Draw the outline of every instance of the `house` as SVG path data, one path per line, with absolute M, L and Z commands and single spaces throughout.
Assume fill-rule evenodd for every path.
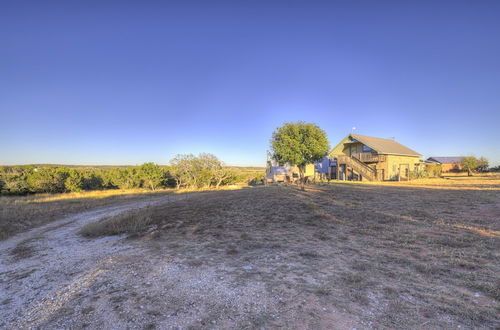
M 289 183 L 297 180 L 300 176 L 299 170 L 297 166 L 292 166 L 288 163 L 281 165 L 275 160 L 272 159 L 267 161 L 266 172 L 266 182 L 271 183 L 285 182 Z M 313 177 L 315 173 L 315 169 L 314 164 L 307 164 L 304 175 L 307 178 Z
M 441 165 L 441 172 L 453 172 L 453 171 L 457 172 L 462 170 L 461 164 L 462 160 L 465 157 L 461 156 L 457 156 L 459 157 L 428 157 L 427 161 L 439 164 Z
M 371 181 L 394 180 L 408 179 L 411 171 L 421 171 L 426 165 L 419 159 L 422 155 L 392 139 L 386 139 L 355 134 L 349 134 L 343 139 L 329 152 L 328 157 L 329 160 L 328 173 L 330 179 L 349 180 L 364 180 Z M 320 170 L 325 171 L 323 165 Z

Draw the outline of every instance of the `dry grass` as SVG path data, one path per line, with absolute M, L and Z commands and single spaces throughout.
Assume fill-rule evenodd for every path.
M 148 223 L 156 230 L 153 239 L 142 241 L 158 254 L 182 259 L 191 267 L 216 267 L 228 286 L 248 287 L 255 283 L 263 283 L 271 296 L 283 297 L 276 307 L 281 316 L 280 320 L 265 318 L 259 320 L 259 325 L 288 328 L 296 324 L 295 314 L 308 312 L 309 324 L 320 324 L 321 310 L 333 309 L 347 313 L 370 327 L 387 328 L 448 328 L 457 326 L 491 328 L 499 325 L 498 313 L 500 305 L 500 254 L 500 190 L 458 189 L 444 185 L 430 189 L 409 185 L 337 184 L 311 186 L 303 193 L 292 187 L 278 186 L 197 194 L 186 200 L 181 200 L 149 210 L 147 214 Z M 119 220 L 130 224 L 136 215 Z M 252 265 L 252 271 L 245 270 L 244 265 Z M 222 313 L 216 317 L 223 318 L 227 316 Z M 488 184 L 492 188 L 498 183 Z M 144 237 L 151 238 L 151 232 Z
M 82 227 L 78 234 L 87 237 L 93 237 L 117 235 L 126 233 L 131 234 L 142 232 L 146 230 L 151 223 L 151 218 L 148 212 L 142 210 L 140 211 L 136 211 L 102 219 L 98 221 L 89 223 Z
M 367 182 L 369 181 L 359 182 L 355 181 L 347 182 L 342 182 L 349 184 L 358 184 L 382 186 L 395 187 L 411 187 L 416 188 L 439 189 L 470 190 L 500 190 L 500 174 L 494 174 L 488 173 L 483 175 L 477 175 L 469 177 L 467 176 L 454 176 L 439 178 L 430 178 L 414 179 L 410 181 L 401 181 Z
M 153 191 L 138 189 L 131 189 L 127 190 L 109 190 L 56 194 L 40 194 L 25 196 L 0 196 L 0 240 L 4 239 L 22 231 L 42 225 L 68 215 L 98 208 L 125 203 L 164 196 L 170 194 L 188 193 L 195 191 L 203 191 L 203 189 L 184 189 L 180 190 L 168 189 Z M 238 189 L 234 186 L 232 187 L 224 187 L 224 189 Z

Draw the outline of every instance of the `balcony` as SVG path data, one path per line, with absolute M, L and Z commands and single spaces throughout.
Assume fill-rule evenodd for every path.
M 386 161 L 386 156 L 384 155 L 375 154 L 370 152 L 364 152 L 362 153 L 358 153 L 352 154 L 352 157 L 357 159 L 365 163 L 370 163 L 381 162 Z

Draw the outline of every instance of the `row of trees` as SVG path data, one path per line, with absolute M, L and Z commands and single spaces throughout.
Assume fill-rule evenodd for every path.
M 152 163 L 146 163 L 139 166 L 115 167 L 77 167 L 47 166 L 8 166 L 0 167 L 0 192 L 6 194 L 49 193 L 74 192 L 87 190 L 143 188 L 153 190 L 169 187 L 186 188 L 216 187 L 243 182 L 255 181 L 256 172 L 245 174 L 235 169 L 224 166 L 222 162 L 213 155 L 209 154 L 200 154 L 199 156 L 189 155 L 179 155 L 172 160 L 170 166 L 162 166 Z
M 70 191 L 75 192 L 86 190 L 113 189 L 145 188 L 153 190 L 167 186 L 172 183 L 172 179 L 168 172 L 168 168 L 151 163 L 146 163 L 140 166 L 101 168 L 72 168 L 57 166 L 5 166 L 0 169 L 0 191 L 3 193 L 18 194 L 35 193 L 57 193 Z

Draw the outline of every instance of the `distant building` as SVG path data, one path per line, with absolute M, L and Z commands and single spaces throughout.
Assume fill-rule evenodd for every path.
M 445 173 L 446 172 L 453 172 L 453 171 L 457 172 L 462 170 L 461 162 L 464 157 L 462 156 L 455 156 L 453 157 L 428 157 L 427 161 L 439 164 L 441 165 L 441 172 Z
M 326 159 L 321 162 L 316 163 L 316 169 L 318 173 L 327 173 L 328 178 L 332 179 L 347 180 L 359 180 L 376 181 L 389 180 L 408 179 L 411 171 L 420 171 L 426 165 L 419 159 L 422 155 L 407 147 L 391 139 L 386 139 L 360 135 L 356 134 L 349 134 L 336 145 L 329 153 Z

